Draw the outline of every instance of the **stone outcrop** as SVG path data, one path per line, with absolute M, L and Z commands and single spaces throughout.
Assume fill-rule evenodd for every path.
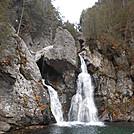
M 56 36 L 54 40 L 54 45 L 46 44 L 45 48 L 36 49 L 36 45 L 31 47 L 25 43 L 21 38 L 12 31 L 12 36 L 8 37 L 7 41 L 3 42 L 0 47 L 2 53 L 0 55 L 1 59 L 0 60 L 0 90 L 1 94 L 0 99 L 0 131 L 8 131 L 11 127 L 15 125 L 21 127 L 25 125 L 31 124 L 46 124 L 51 122 L 50 119 L 51 114 L 48 108 L 49 101 L 49 97 L 47 91 L 43 86 L 41 82 L 42 77 L 46 79 L 46 82 L 55 88 L 58 92 L 61 103 L 63 104 L 64 116 L 66 118 L 70 104 L 71 98 L 75 91 L 75 86 L 77 62 L 77 53 L 76 49 L 75 42 L 71 34 L 66 30 L 59 27 L 57 30 Z M 4 128 L 1 128 L 2 124 L 6 124 Z M 25 38 L 26 42 L 30 41 L 30 37 L 29 40 Z
M 69 70 L 73 68 L 76 68 L 77 66 L 77 54 L 75 44 L 75 42 L 72 36 L 67 30 L 63 29 L 60 26 L 56 31 L 56 36 L 54 40 L 54 44 L 52 48 L 47 50 L 50 50 L 45 52 L 47 53 L 44 53 L 44 59 L 47 63 L 48 65 L 52 66 L 55 70 L 59 72 L 63 72 L 65 70 Z
M 52 66 L 54 69 L 60 73 L 65 72 L 63 71 L 68 70 L 75 69 L 77 66 L 77 53 L 75 43 L 75 41 L 72 36 L 67 30 L 60 27 L 58 27 L 56 31 L 56 36 L 54 40 L 54 45 L 49 45 L 38 51 L 34 52 L 31 49 L 31 54 L 32 54 L 36 62 L 37 61 L 41 58 L 42 55 L 44 58 L 44 59 L 48 65 Z
M 12 32 L 12 36 L 8 37 L 7 41 L 3 42 L 0 46 L 0 99 L 0 131 L 7 131 L 14 125 L 21 127 L 25 125 L 34 124 L 45 124 L 49 122 L 49 113 L 47 104 L 49 103 L 49 97 L 47 91 L 43 86 L 40 81 L 41 81 L 41 74 L 39 69 L 35 61 L 29 51 L 25 43 L 19 36 Z

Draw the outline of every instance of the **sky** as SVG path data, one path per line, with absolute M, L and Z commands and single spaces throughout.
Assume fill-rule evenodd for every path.
M 65 21 L 69 20 L 69 22 L 74 23 L 79 23 L 79 20 L 82 10 L 93 6 L 98 0 L 56 0 L 52 2 L 54 6 L 61 14 L 61 16 L 62 16 L 66 17 L 62 19 Z

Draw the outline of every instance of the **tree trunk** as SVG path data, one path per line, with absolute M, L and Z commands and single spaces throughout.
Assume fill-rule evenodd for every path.
M 23 0 L 22 10 L 20 20 L 18 28 L 17 33 L 19 36 L 20 29 L 22 22 L 22 20 L 24 12 L 24 8 L 25 0 Z

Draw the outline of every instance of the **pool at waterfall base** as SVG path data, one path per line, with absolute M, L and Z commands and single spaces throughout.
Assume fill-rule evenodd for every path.
M 132 122 L 117 122 L 113 123 L 113 122 L 111 123 L 105 123 L 105 125 L 99 126 L 91 125 L 77 124 L 77 126 L 74 122 L 75 125 L 71 124 L 72 125 L 64 125 L 63 123 L 63 126 L 55 124 L 47 126 L 42 129 L 38 129 L 32 130 L 31 129 L 27 130 L 22 130 L 14 132 L 9 133 L 12 134 L 133 134 L 134 132 L 134 123 Z

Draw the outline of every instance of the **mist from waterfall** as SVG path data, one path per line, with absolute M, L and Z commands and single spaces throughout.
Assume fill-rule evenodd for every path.
M 77 89 L 76 94 L 72 97 L 70 109 L 68 115 L 68 120 L 70 121 L 74 121 L 87 123 L 94 122 L 98 122 L 97 111 L 97 109 L 94 102 L 94 89 L 92 83 L 91 77 L 89 73 L 88 75 L 87 67 L 83 58 L 79 55 L 81 63 L 81 72 L 78 76 L 77 85 Z

